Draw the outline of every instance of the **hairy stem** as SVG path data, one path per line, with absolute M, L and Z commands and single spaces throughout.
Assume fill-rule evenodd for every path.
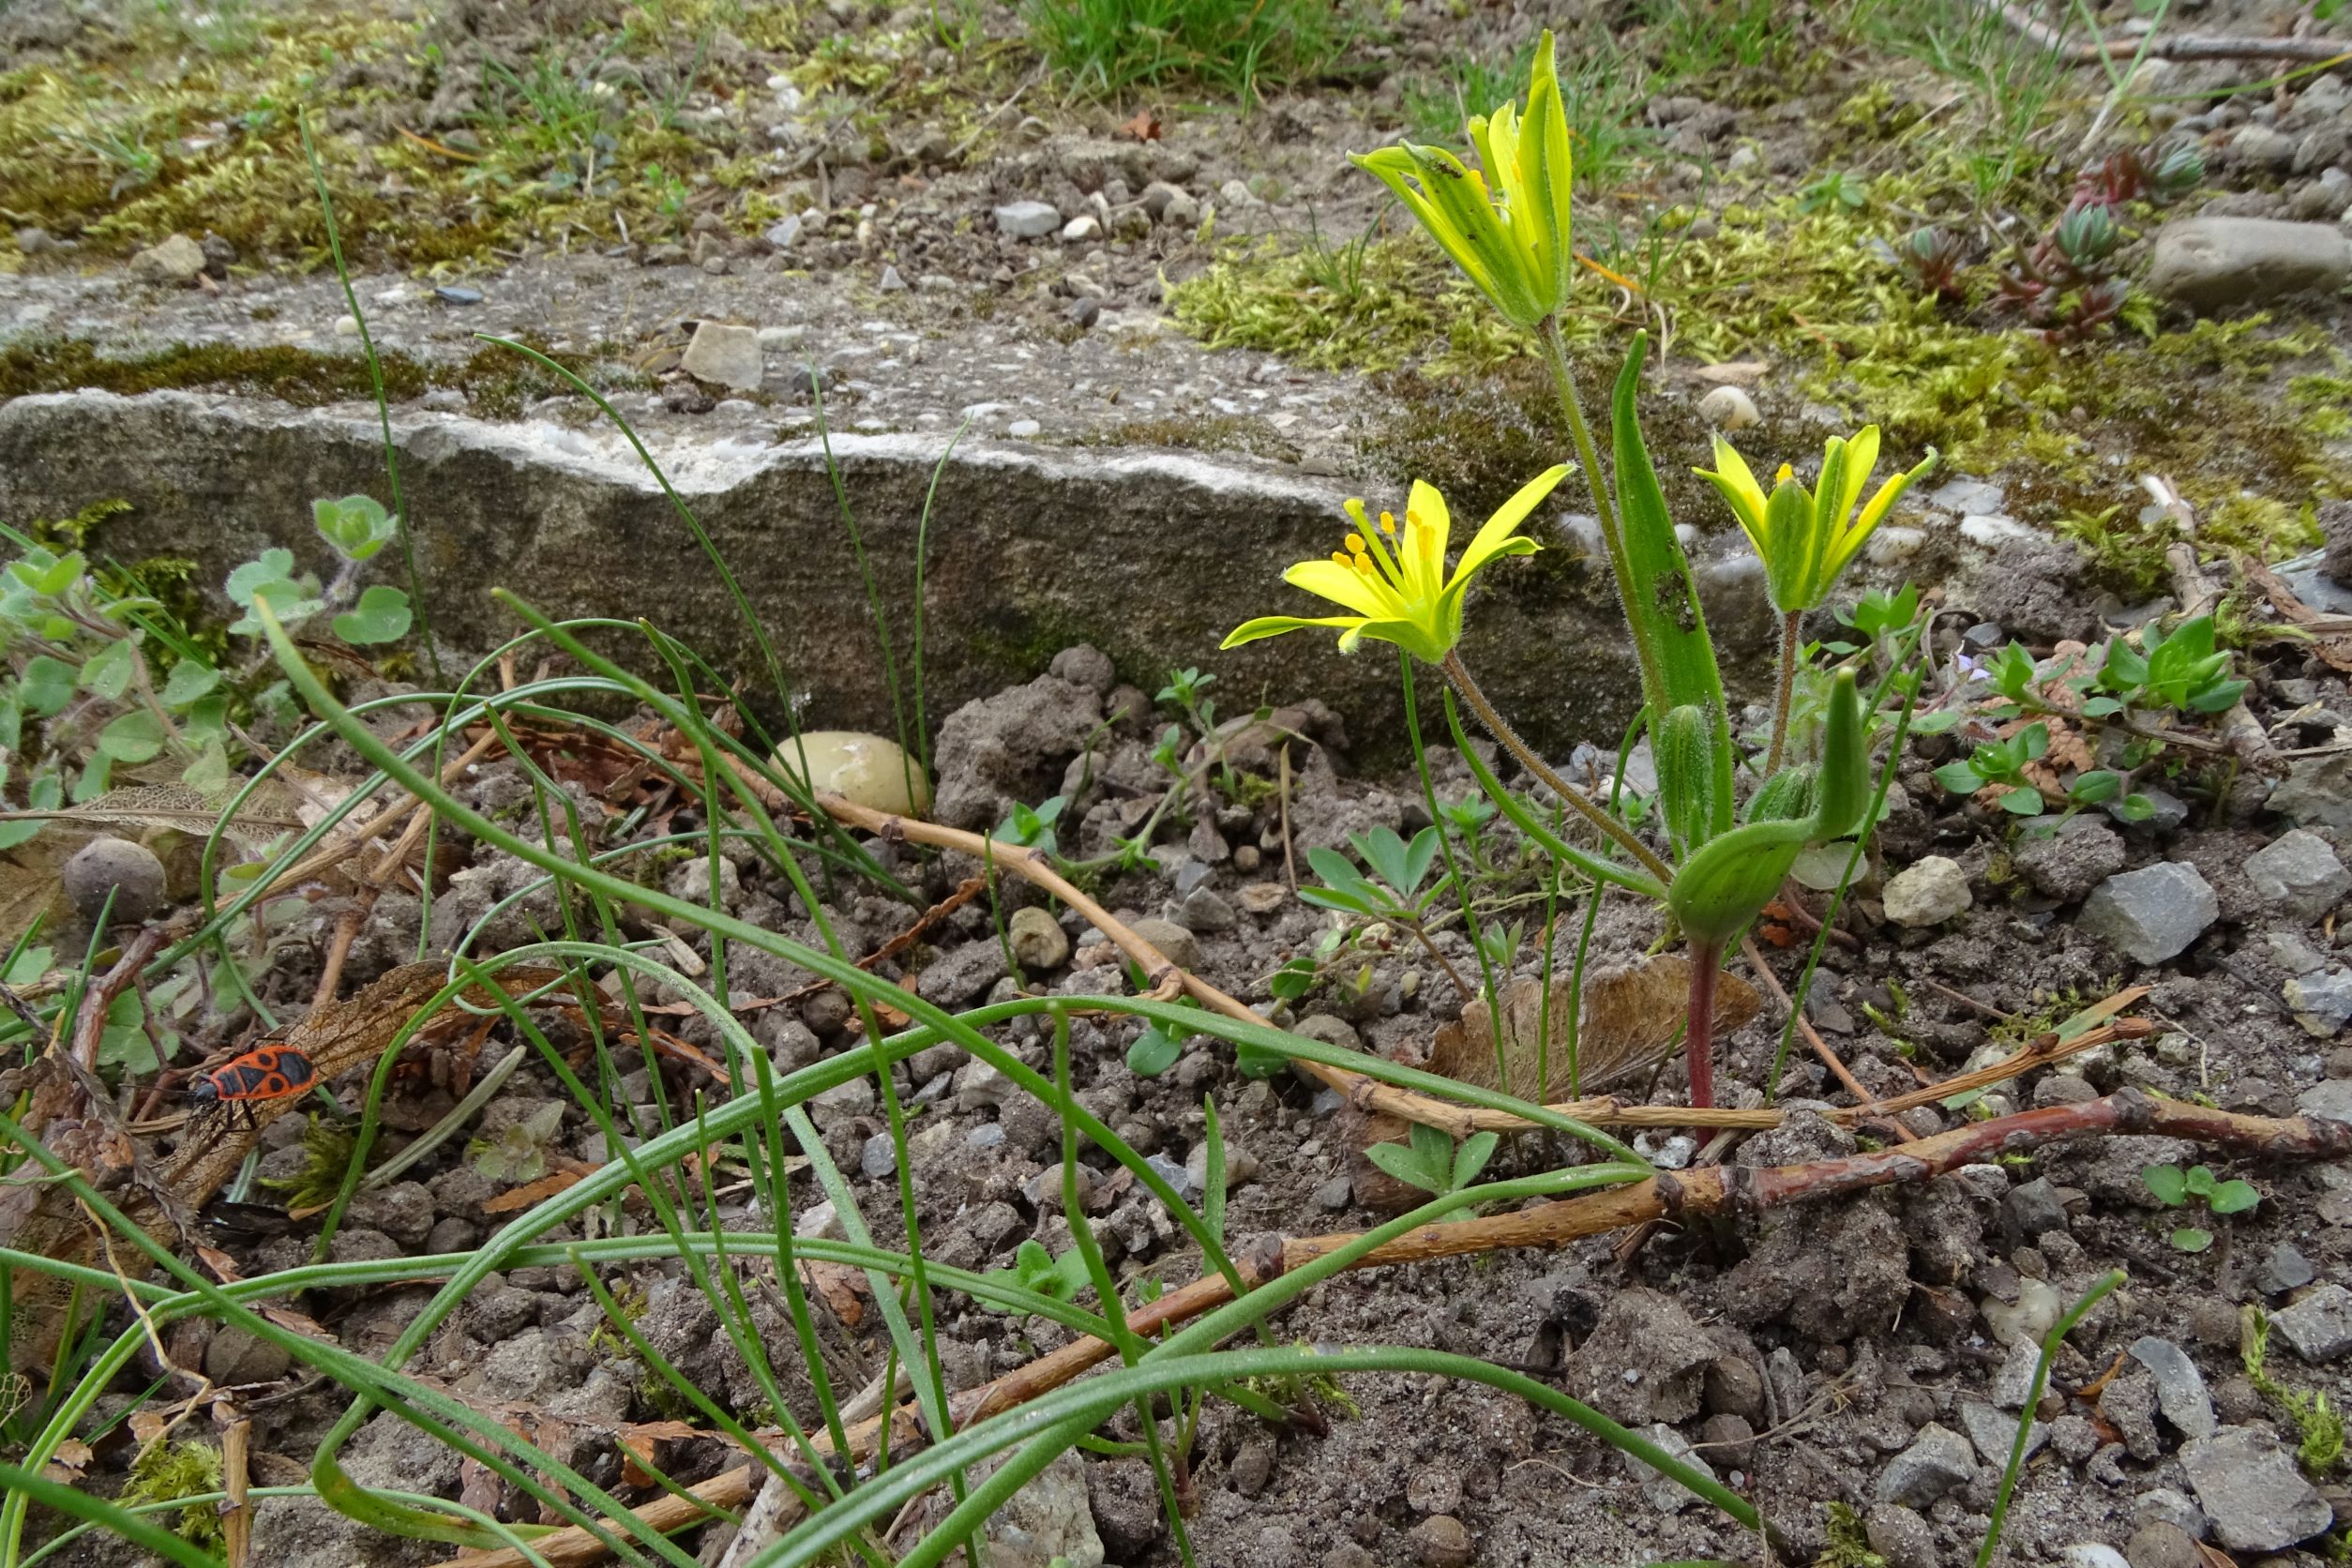
M 1767 779 L 1777 773 L 1782 765 L 1791 713 L 1796 667 L 1800 656 L 1802 611 L 1784 611 L 1772 730 L 1764 772 Z
M 1484 694 L 1455 651 L 1448 651 L 1441 667 L 1455 687 L 1493 734 L 1529 771 L 1556 792 L 1566 805 L 1634 857 L 1638 864 L 1663 883 L 1672 882 L 1673 868 L 1627 827 L 1594 802 L 1587 793 L 1562 777 L 1524 741 Z
M 1721 968 L 1721 947 L 1694 942 L 1690 954 L 1689 1011 L 1685 1039 L 1690 1105 L 1696 1108 L 1713 1108 L 1712 1061 L 1712 1041 L 1717 977 Z

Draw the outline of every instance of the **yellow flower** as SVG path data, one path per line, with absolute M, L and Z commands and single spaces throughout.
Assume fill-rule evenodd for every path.
M 1514 531 L 1571 470 L 1557 464 L 1523 487 L 1481 527 L 1449 576 L 1444 567 L 1451 519 L 1443 496 L 1425 482 L 1414 481 L 1403 520 L 1384 510 L 1375 523 L 1360 499 L 1345 503 L 1355 528 L 1328 558 L 1301 562 L 1285 570 L 1284 580 L 1343 606 L 1350 614 L 1318 618 L 1270 616 L 1251 620 L 1229 634 L 1223 649 L 1309 626 L 1341 627 L 1340 651 L 1351 654 L 1366 637 L 1394 643 L 1428 664 L 1439 664 L 1461 639 L 1463 600 L 1472 576 L 1491 560 L 1535 552 L 1537 544 Z
M 1714 438 L 1715 471 L 1695 470 L 1716 487 L 1739 520 L 1766 568 L 1770 597 L 1785 614 L 1817 608 L 1904 490 L 1937 461 L 1933 448 L 1916 468 L 1888 479 L 1856 515 L 1855 509 L 1876 466 L 1880 445 L 1879 428 L 1869 425 L 1850 438 L 1829 438 L 1817 488 L 1810 491 L 1794 480 L 1790 465 L 1781 464 L 1769 497 L 1739 454 L 1719 435 Z
M 1451 151 L 1406 143 L 1350 159 L 1386 183 L 1449 255 L 1512 322 L 1530 329 L 1556 311 L 1566 296 L 1574 266 L 1571 241 L 1571 150 L 1550 31 L 1544 32 L 1535 50 L 1524 122 L 1511 104 L 1468 123 L 1482 169 L 1473 173 Z

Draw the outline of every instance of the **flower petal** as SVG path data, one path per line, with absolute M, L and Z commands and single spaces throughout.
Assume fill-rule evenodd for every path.
M 1891 477 L 1873 497 L 1853 523 L 1838 540 L 1832 552 L 1828 569 L 1831 578 L 1834 579 L 1880 524 L 1895 502 L 1912 483 L 1932 469 L 1937 460 L 1937 456 L 1932 448 L 1927 458 L 1910 471 Z
M 1503 309 L 1502 282 L 1494 274 L 1491 258 L 1472 247 L 1450 216 L 1440 208 L 1428 193 L 1431 180 L 1411 150 L 1400 146 L 1384 148 L 1368 155 L 1349 154 L 1350 160 L 1384 182 L 1475 286 Z
M 1566 301 L 1575 274 L 1571 205 L 1573 154 L 1557 72 L 1555 41 L 1547 28 L 1538 39 L 1531 68 L 1527 113 L 1521 130 L 1520 157 L 1525 188 L 1542 206 L 1540 210 L 1557 294 L 1556 306 Z
M 1537 548 L 1530 540 L 1513 541 L 1512 536 L 1519 525 L 1570 472 L 1569 466 L 1560 463 L 1528 482 L 1487 520 L 1466 549 L 1449 581 L 1449 586 L 1463 582 L 1488 560 L 1503 554 L 1528 554 Z M 1525 544 L 1526 550 L 1504 548 L 1512 542 Z
M 1409 525 L 1399 551 L 1399 565 L 1404 574 L 1405 600 L 1411 605 L 1433 604 L 1443 583 L 1445 556 L 1450 540 L 1450 511 L 1440 491 L 1424 480 L 1414 480 L 1409 492 L 1407 511 Z
M 1833 516 L 1842 523 L 1850 517 L 1867 485 L 1879 455 L 1880 430 L 1872 424 L 1856 432 L 1847 443 L 1846 483 Z
M 1299 563 L 1285 570 L 1284 581 L 1335 602 L 1362 616 L 1388 619 L 1403 612 L 1396 596 L 1380 582 L 1360 571 L 1343 566 L 1328 558 Z
M 1442 661 L 1451 645 L 1439 638 L 1430 628 L 1410 620 L 1365 621 L 1342 635 L 1339 643 L 1340 652 L 1355 653 L 1362 641 L 1367 638 L 1389 642 L 1403 649 L 1425 663 L 1435 665 Z
M 1221 651 L 1295 630 L 1319 626 L 1334 627 L 1358 627 L 1364 624 L 1361 617 L 1304 618 L 1286 616 L 1268 616 L 1250 620 L 1229 633 L 1219 645 Z

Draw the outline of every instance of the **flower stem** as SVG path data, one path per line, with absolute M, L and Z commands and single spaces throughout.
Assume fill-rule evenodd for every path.
M 1528 770 L 1558 794 L 1562 801 L 1635 858 L 1636 862 L 1661 883 L 1671 883 L 1673 868 L 1621 822 L 1601 807 L 1585 792 L 1561 777 L 1525 741 L 1485 696 L 1455 651 L 1448 651 L 1441 667 L 1455 688 L 1494 735 Z
M 1767 779 L 1778 772 L 1782 765 L 1791 712 L 1796 664 L 1800 656 L 1802 610 L 1784 612 L 1773 724 L 1764 773 Z
M 1657 701 L 1664 686 L 1650 641 L 1640 635 L 1630 596 L 1631 567 L 1627 550 L 1595 441 L 1584 412 L 1556 316 L 1545 319 L 1538 335 L 1591 496 L 1621 605 L 1632 631 L 1646 701 Z
M 1463 916 L 1466 929 L 1481 970 L 1498 1072 L 1498 1087 L 1510 1093 L 1508 1063 L 1502 1037 L 1501 1004 L 1489 955 L 1481 936 L 1470 889 L 1453 850 L 1445 818 L 1440 808 L 1419 724 L 1412 656 L 1400 650 L 1400 669 L 1408 732 L 1431 820 Z M 1433 957 L 1438 957 L 1466 1004 L 1471 998 L 1461 975 L 1440 954 L 1425 930 L 1416 924 L 1415 931 Z M 1544 1090 L 1539 1086 L 1535 1093 L 1539 1099 Z
M 1693 1108 L 1713 1108 L 1712 1030 L 1717 981 L 1722 955 L 1720 946 L 1693 942 L 1690 953 L 1689 1013 L 1685 1038 L 1690 1103 Z

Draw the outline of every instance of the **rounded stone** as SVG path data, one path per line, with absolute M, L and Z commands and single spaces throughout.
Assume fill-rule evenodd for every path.
M 84 846 L 67 861 L 60 877 L 67 897 L 83 919 L 95 923 L 102 914 L 114 925 L 143 923 L 163 907 L 166 894 L 166 872 L 159 859 L 142 844 L 115 837 L 98 837 Z
M 1761 415 L 1755 403 L 1746 392 L 1735 385 L 1718 385 L 1702 397 L 1697 405 L 1697 413 L 1713 427 L 1728 430 L 1739 430 L 1760 423 Z
M 1057 969 L 1070 957 L 1071 942 L 1057 921 L 1044 909 L 1029 905 L 1015 912 L 1008 924 L 1008 938 L 1014 960 L 1025 972 Z
M 1411 1530 L 1409 1536 L 1416 1560 L 1427 1568 L 1464 1568 L 1475 1558 L 1475 1543 L 1466 1526 L 1452 1515 L 1436 1515 L 1425 1519 Z
M 1906 927 L 1933 927 L 1967 912 L 1973 902 L 1967 873 L 1958 863 L 1945 856 L 1930 855 L 1908 867 L 1890 881 L 1883 895 L 1887 919 Z
M 920 816 L 929 807 L 929 787 L 921 768 L 897 743 L 880 736 L 852 731 L 818 731 L 804 732 L 796 742 L 789 740 L 778 747 L 776 760 L 783 772 L 796 779 L 805 779 L 814 790 L 833 792 L 862 807 L 899 815 Z M 804 751 L 807 759 L 806 775 L 800 763 Z

